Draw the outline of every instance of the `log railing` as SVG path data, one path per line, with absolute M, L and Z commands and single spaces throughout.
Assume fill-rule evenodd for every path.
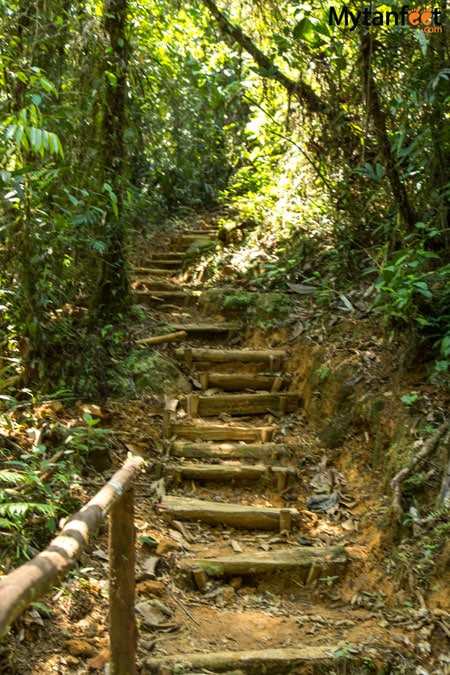
M 110 514 L 109 540 L 109 622 L 110 644 L 110 675 L 136 675 L 136 651 L 137 635 L 134 610 L 135 546 L 133 493 L 131 485 L 144 460 L 136 455 L 127 461 L 86 505 L 69 519 L 58 536 L 37 556 L 9 574 L 0 581 L 0 639 L 4 637 L 9 627 L 31 603 L 41 597 L 60 581 L 75 566 L 86 546 L 96 533 L 101 522 Z

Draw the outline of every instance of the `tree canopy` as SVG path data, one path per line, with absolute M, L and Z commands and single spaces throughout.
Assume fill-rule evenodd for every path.
M 429 11 L 379 3 L 359 8 L 319 3 L 193 0 L 184 3 L 129 0 L 44 1 L 15 0 L 1 7 L 0 179 L 2 219 L 0 250 L 1 336 L 5 360 L 2 388 L 14 371 L 20 372 L 21 383 L 53 377 L 55 385 L 84 389 L 88 375 L 81 373 L 77 359 L 65 363 L 60 354 L 82 354 L 97 382 L 102 382 L 117 321 L 130 309 L 127 252 L 136 230 L 149 237 L 172 216 L 227 203 L 254 225 L 247 244 L 258 239 L 276 255 L 279 262 L 266 270 L 266 283 L 306 280 L 312 275 L 299 264 L 305 246 L 326 246 L 327 283 L 344 284 L 362 272 L 374 279 L 374 305 L 397 326 L 410 329 L 428 348 L 443 371 L 450 361 L 449 207 L 450 95 L 448 9 L 442 0 Z

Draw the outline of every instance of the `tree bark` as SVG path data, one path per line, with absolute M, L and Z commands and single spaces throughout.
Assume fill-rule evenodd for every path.
M 392 151 L 387 131 L 386 114 L 383 109 L 371 68 L 371 36 L 360 34 L 360 43 L 362 87 L 366 101 L 367 110 L 372 119 L 380 157 L 383 164 L 393 197 L 397 205 L 402 222 L 408 232 L 412 231 L 415 221 L 415 215 L 405 186 L 400 177 Z
M 111 192 L 104 196 L 111 198 L 103 235 L 107 242 L 107 248 L 102 257 L 100 277 L 91 307 L 94 313 L 96 322 L 100 318 L 108 322 L 128 307 L 130 296 L 129 281 L 126 266 L 124 243 L 125 237 L 125 226 L 123 221 L 124 169 L 126 155 L 124 137 L 126 122 L 127 76 L 129 57 L 129 49 L 126 35 L 127 13 L 127 0 L 104 0 L 104 27 L 109 40 L 104 73 L 106 91 L 103 115 L 103 187 L 109 184 Z

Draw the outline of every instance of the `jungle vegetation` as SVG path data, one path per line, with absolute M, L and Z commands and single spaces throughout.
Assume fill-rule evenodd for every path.
M 338 287 L 367 274 L 373 281 L 373 306 L 397 330 L 408 330 L 444 373 L 450 361 L 450 69 L 448 9 L 444 0 L 436 1 L 432 11 L 408 9 L 408 5 L 331 5 L 326 2 L 184 0 L 82 0 L 12 0 L 0 7 L 0 157 L 1 223 L 0 250 L 0 338 L 2 349 L 0 388 L 6 398 L 35 385 L 53 392 L 64 387 L 78 395 L 107 395 L 112 356 L 121 348 L 120 323 L 131 309 L 126 255 L 136 231 L 150 238 L 176 217 L 227 205 L 246 227 L 247 246 L 261 245 L 274 256 L 262 275 L 267 287 L 282 287 L 284 281 L 307 282 L 312 274 L 302 265 L 307 251 L 322 251 L 322 267 L 314 273 L 328 286 Z

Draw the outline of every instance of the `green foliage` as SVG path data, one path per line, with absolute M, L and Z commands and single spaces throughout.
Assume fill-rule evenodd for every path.
M 221 308 L 224 310 L 241 310 L 241 311 L 250 307 L 253 305 L 255 299 L 254 294 L 249 292 L 243 291 L 237 291 L 228 293 L 223 296 L 221 302 Z
M 234 49 L 215 41 L 214 28 L 206 11 L 194 4 L 184 3 L 182 7 L 154 0 L 149 5 L 136 7 L 133 19 L 133 76 L 144 84 L 144 90 L 132 113 L 134 138 L 139 141 L 135 150 L 135 174 L 132 181 L 148 193 L 157 192 L 164 208 L 172 211 L 215 202 L 218 190 L 225 187 L 239 150 L 237 146 L 242 132 L 240 121 L 246 114 L 246 106 L 242 103 L 241 62 L 239 55 Z
M 84 412 L 82 424 L 70 427 L 58 422 L 53 424 L 47 440 L 19 451 L 18 445 L 14 453 L 0 446 L 0 456 L 3 468 L 0 472 L 0 543 L 2 559 L 15 562 L 32 556 L 46 544 L 55 531 L 58 518 L 68 515 L 79 506 L 80 482 L 80 470 L 87 463 L 92 452 L 99 452 L 109 447 L 106 430 L 94 428 L 100 422 Z M 24 417 L 22 412 L 22 425 L 27 424 L 32 431 L 42 437 L 42 432 L 37 431 L 41 422 L 31 414 Z M 17 413 L 17 425 L 20 418 L 18 412 L 20 405 L 11 398 L 9 410 Z M 0 414 L 0 420 L 3 424 L 6 418 Z
M 404 406 L 410 407 L 414 406 L 416 403 L 420 401 L 420 394 L 417 393 L 419 392 L 411 392 L 411 394 L 406 394 L 401 397 L 401 401 L 406 405 Z
M 441 235 L 438 230 L 423 223 L 417 223 L 415 232 L 404 239 L 408 247 L 395 252 L 382 267 L 376 284 L 377 294 L 375 305 L 381 308 L 386 318 L 402 323 L 416 331 L 423 339 L 435 345 L 437 353 L 444 357 L 443 362 L 447 361 L 450 354 L 450 264 L 444 260 L 445 252 L 436 252 L 440 249 L 432 250 L 434 240 Z M 445 363 L 440 363 L 438 367 L 443 373 L 447 368 Z

